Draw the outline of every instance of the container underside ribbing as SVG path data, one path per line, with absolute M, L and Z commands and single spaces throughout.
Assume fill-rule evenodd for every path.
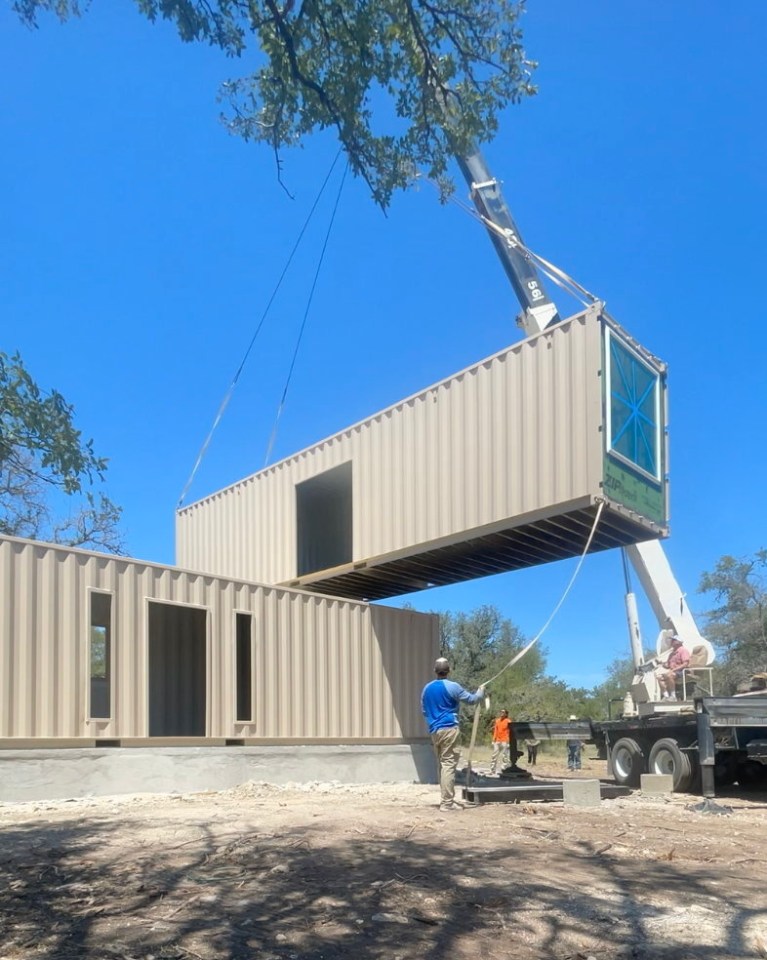
M 289 581 L 289 585 L 325 594 L 361 600 L 379 600 L 420 590 L 528 567 L 581 555 L 585 548 L 594 523 L 597 505 L 590 505 L 554 516 L 539 518 L 516 526 L 472 536 L 462 541 L 433 547 L 406 556 L 380 557 L 362 564 L 350 564 Z M 597 552 L 651 539 L 661 532 L 617 510 L 605 506 L 588 552 Z

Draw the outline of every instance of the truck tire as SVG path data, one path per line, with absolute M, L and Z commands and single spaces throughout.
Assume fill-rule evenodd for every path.
M 694 772 L 690 757 L 679 748 L 677 741 L 671 738 L 663 738 L 654 744 L 650 752 L 648 765 L 650 773 L 671 775 L 672 779 L 674 792 L 687 792 L 693 784 Z
M 617 784 L 634 788 L 639 786 L 641 774 L 645 771 L 645 762 L 643 752 L 638 742 L 631 738 L 621 738 L 613 745 L 610 756 L 613 776 Z

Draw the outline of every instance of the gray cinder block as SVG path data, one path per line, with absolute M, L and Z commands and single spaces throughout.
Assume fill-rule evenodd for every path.
M 669 774 L 642 774 L 640 778 L 640 788 L 643 793 L 649 795 L 667 795 L 673 793 L 673 777 Z
M 563 780 L 563 798 L 565 806 L 590 807 L 599 806 L 601 798 L 600 784 L 599 780 Z

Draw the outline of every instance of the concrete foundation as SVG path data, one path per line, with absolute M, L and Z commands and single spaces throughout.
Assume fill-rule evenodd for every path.
M 649 796 L 655 795 L 660 796 L 669 795 L 673 793 L 673 776 L 669 774 L 642 774 L 640 778 L 640 788 L 642 793 Z
M 331 781 L 347 783 L 400 782 L 436 783 L 435 755 L 430 744 L 360 745 L 111 748 L 0 750 L 0 801 L 12 802 L 116 795 L 134 793 L 190 793 L 231 788 L 250 781 L 283 784 L 293 782 Z
M 595 807 L 600 805 L 601 797 L 600 781 L 596 779 L 589 780 L 563 780 L 562 784 L 563 798 L 565 806 L 586 807 Z

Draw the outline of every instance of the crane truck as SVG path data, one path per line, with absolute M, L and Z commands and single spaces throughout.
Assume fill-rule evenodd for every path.
M 514 723 L 516 738 L 578 736 L 595 743 L 601 757 L 608 761 L 608 770 L 620 786 L 638 787 L 642 773 L 671 774 L 675 791 L 684 792 L 701 788 L 705 798 L 715 796 L 715 786 L 735 783 L 745 786 L 767 781 L 767 689 L 744 696 L 719 697 L 714 695 L 711 668 L 715 655 L 712 645 L 701 635 L 658 539 L 623 547 L 624 570 L 626 574 L 626 612 L 635 674 L 619 717 L 605 721 L 582 721 L 578 725 Z M 480 150 L 476 146 L 457 159 L 478 215 L 487 232 L 522 308 L 517 321 L 527 338 L 537 335 L 562 321 L 557 306 L 549 296 L 536 263 L 547 264 L 527 249 L 505 200 L 498 180 L 492 175 Z M 660 626 L 654 657 L 645 656 L 639 626 L 635 595 L 629 583 L 629 563 L 634 569 Z M 662 699 L 655 671 L 669 655 L 672 637 L 678 637 L 691 656 L 689 666 L 680 672 L 677 692 L 671 699 Z M 578 287 L 610 325 L 619 326 L 606 314 L 605 304 Z M 547 272 L 556 280 L 563 275 L 549 264 Z

